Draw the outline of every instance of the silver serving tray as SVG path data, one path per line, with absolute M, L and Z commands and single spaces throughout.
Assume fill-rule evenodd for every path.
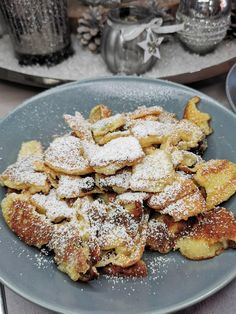
M 0 79 L 17 83 L 25 85 L 38 87 L 45 88 L 49 88 L 57 86 L 66 83 L 74 81 L 72 80 L 62 79 L 45 77 L 27 74 L 21 72 L 10 70 L 6 68 L 0 67 Z M 224 62 L 217 64 L 213 66 L 202 69 L 200 71 L 189 73 L 184 73 L 176 75 L 164 77 L 160 78 L 168 80 L 175 82 L 185 84 L 196 82 L 214 77 L 220 75 L 227 73 L 230 69 L 236 62 L 236 56 Z
M 32 75 L 26 74 L 19 72 L 0 67 L 0 79 L 25 85 L 39 87 L 45 88 L 49 88 L 57 86 L 65 83 L 72 82 L 68 80 L 64 80 L 53 78 L 43 77 Z

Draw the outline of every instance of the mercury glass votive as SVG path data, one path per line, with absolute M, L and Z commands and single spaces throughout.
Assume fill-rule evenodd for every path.
M 71 42 L 69 30 L 67 11 L 67 0 L 0 0 L 0 9 L 4 18 L 14 49 L 16 55 L 21 65 L 28 65 L 37 64 L 50 66 L 59 63 L 74 53 L 71 46 Z
M 181 0 L 176 16 L 177 21 L 185 24 L 184 29 L 177 34 L 180 40 L 188 49 L 192 51 L 200 54 L 204 54 L 209 52 L 215 49 L 219 43 L 223 40 L 225 36 L 230 23 L 231 4 L 231 0 Z

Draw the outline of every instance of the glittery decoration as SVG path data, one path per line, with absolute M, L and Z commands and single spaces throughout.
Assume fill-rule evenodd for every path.
M 176 17 L 177 21 L 186 23 L 185 24 L 184 30 L 179 32 L 179 38 L 186 47 L 192 51 L 197 53 L 204 54 L 209 52 L 216 48 L 217 45 L 223 40 L 225 36 L 230 23 L 230 2 L 231 1 L 227 0 L 223 2 L 218 0 L 209 0 L 203 1 L 199 0 L 193 1 L 184 1 L 182 0 L 178 9 Z
M 45 64 L 49 66 L 59 63 L 73 54 L 70 37 L 67 13 L 67 0 L 10 0 L 2 0 L 0 3 L 0 10 L 2 14 L 11 38 L 16 55 L 21 65 L 38 64 L 42 65 Z
M 139 43 L 138 42 L 138 46 L 142 48 L 144 51 L 144 63 L 145 63 L 153 56 L 159 59 L 161 58 L 160 54 L 159 47 L 162 42 L 164 38 L 165 37 L 162 37 L 158 38 L 157 36 L 153 34 L 151 30 L 149 29 L 147 32 L 147 36 L 146 40 Z

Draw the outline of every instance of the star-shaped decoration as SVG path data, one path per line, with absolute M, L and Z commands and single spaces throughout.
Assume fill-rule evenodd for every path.
M 157 38 L 149 28 L 147 31 L 147 35 L 146 40 L 143 41 L 139 43 L 138 42 L 138 46 L 142 48 L 144 51 L 144 63 L 145 63 L 153 56 L 160 59 L 161 58 L 160 54 L 159 47 L 162 42 L 164 38 L 165 37 L 161 37 Z

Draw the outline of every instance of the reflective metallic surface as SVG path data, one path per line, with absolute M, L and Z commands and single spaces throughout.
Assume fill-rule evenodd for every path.
M 137 25 L 149 23 L 153 17 L 149 10 L 142 8 L 126 7 L 119 9 L 111 10 L 111 11 L 108 17 L 108 22 L 103 33 L 102 44 L 102 56 L 110 71 L 114 73 L 137 74 L 141 74 L 149 70 L 156 62 L 156 58 L 151 56 L 150 60 L 144 63 L 144 51 L 137 44 L 146 39 L 147 33 L 145 30 L 136 38 L 130 41 L 124 41 L 122 34 L 122 29 L 131 26 L 135 28 Z
M 229 0 L 181 0 L 177 13 L 176 17 L 179 22 L 184 22 L 185 26 L 184 30 L 179 32 L 179 38 L 184 45 L 192 51 L 198 53 L 203 54 L 211 51 L 222 41 L 225 36 L 230 23 L 231 1 Z
M 67 13 L 67 0 L 43 0 L 39 1 L 35 0 L 0 0 L 0 11 L 1 11 L 5 21 L 17 56 L 22 56 L 26 55 L 26 61 L 32 56 L 38 56 L 52 55 L 61 51 L 66 55 L 66 50 L 70 45 L 70 40 Z

